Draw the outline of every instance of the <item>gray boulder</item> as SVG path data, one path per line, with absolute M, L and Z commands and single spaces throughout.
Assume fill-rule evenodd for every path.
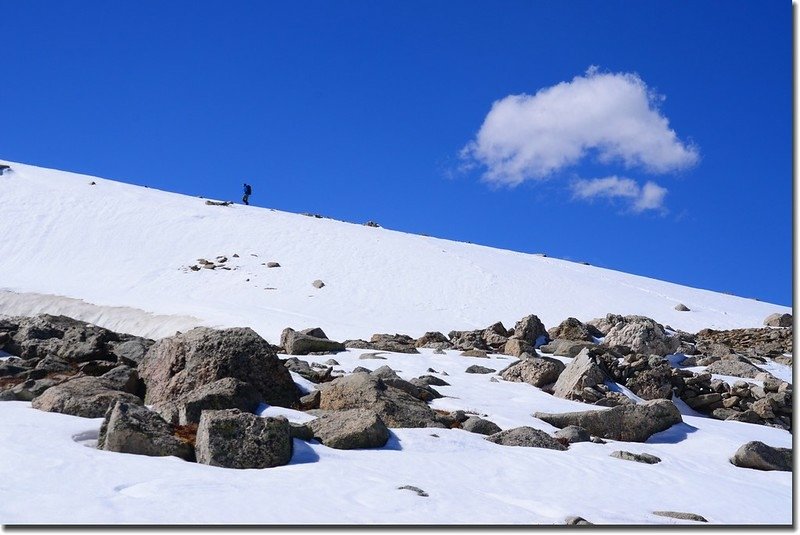
M 512 364 L 500 372 L 500 376 L 507 381 L 516 382 L 524 382 L 539 387 L 556 382 L 561 374 L 565 369 L 565 365 L 559 360 L 546 357 L 541 358 L 537 357 L 531 357 L 529 358 L 524 358 Z
M 493 435 L 502 431 L 501 428 L 494 423 L 476 416 L 471 416 L 461 423 L 461 428 L 470 432 L 485 435 Z
M 754 378 L 763 371 L 752 364 L 733 358 L 725 358 L 712 363 L 707 367 L 705 371 L 714 374 L 733 376 L 747 378 Z
M 751 441 L 740 447 L 735 453 L 731 460 L 734 465 L 741 467 L 767 471 L 792 471 L 792 448 L 778 448 L 769 446 L 759 441 Z
M 492 373 L 498 370 L 477 365 L 473 365 L 468 367 L 465 371 L 465 373 L 476 374 L 487 374 Z
M 280 345 L 288 355 L 306 355 L 310 353 L 318 353 L 337 352 L 346 351 L 344 344 L 328 339 L 325 334 L 321 329 L 308 329 L 299 332 L 287 327 L 281 334 Z
M 543 353 L 552 354 L 556 356 L 563 356 L 573 358 L 577 356 L 582 350 L 587 349 L 595 348 L 598 346 L 592 342 L 558 339 L 553 339 L 548 344 L 540 346 L 539 350 Z
M 682 423 L 682 418 L 678 409 L 671 401 L 659 399 L 645 402 L 634 405 L 619 405 L 606 410 L 599 410 L 554 414 L 537 412 L 533 416 L 562 429 L 569 425 L 576 425 L 584 428 L 592 435 L 608 439 L 633 442 L 644 442 L 653 434 L 665 430 L 678 423 Z
M 373 349 L 392 352 L 412 354 L 418 354 L 416 347 L 416 340 L 407 335 L 401 334 L 385 334 L 379 333 L 372 336 L 369 342 Z
M 374 377 L 370 374 L 358 373 L 338 378 L 329 383 L 325 383 L 320 393 L 320 410 L 345 410 L 359 408 L 369 409 L 376 413 L 387 426 L 397 428 L 428 427 L 437 423 L 436 414 L 426 403 L 398 389 L 386 385 L 380 378 Z
M 185 425 L 199 422 L 203 411 L 208 410 L 238 409 L 245 412 L 254 412 L 263 401 L 261 394 L 252 385 L 231 377 L 227 377 L 199 387 L 174 401 L 156 404 L 153 408 L 166 420 L 175 424 Z
M 685 305 L 681 303 L 679 303 L 673 308 L 677 311 L 690 311 L 690 309 Z
M 569 443 L 587 442 L 591 441 L 591 436 L 584 428 L 577 426 L 571 425 L 558 430 L 554 433 L 554 437 L 565 441 Z
M 389 437 L 389 431 L 378 415 L 367 409 L 357 408 L 347 410 L 328 413 L 306 424 L 312 430 L 314 437 L 320 440 L 326 446 L 337 449 L 355 449 L 378 448 L 385 445 Z
M 411 383 L 421 387 L 424 386 L 450 386 L 450 384 L 438 377 L 430 375 L 423 375 L 410 381 Z
M 515 324 L 513 337 L 524 340 L 535 347 L 547 342 L 549 338 L 548 334 L 543 324 L 537 316 L 533 315 L 528 315 Z
M 648 355 L 652 354 L 663 356 L 676 352 L 680 345 L 680 337 L 667 335 L 662 325 L 649 318 L 642 316 L 626 316 L 623 320 L 612 327 L 606 335 L 603 343 L 609 347 L 622 346 L 628 347 L 632 352 Z
M 529 427 L 523 426 L 499 432 L 485 438 L 486 440 L 498 444 L 507 446 L 530 447 L 536 447 L 563 451 L 568 448 L 543 431 Z
M 289 407 L 294 406 L 298 401 L 298 391 L 289 372 L 267 342 L 250 328 L 215 329 L 199 327 L 185 333 L 161 339 L 152 346 L 139 367 L 139 373 L 147 387 L 145 400 L 147 404 L 173 401 L 204 385 L 229 377 L 252 384 L 268 404 Z
M 666 362 L 662 365 L 638 371 L 631 377 L 627 381 L 626 386 L 638 396 L 646 400 L 661 399 L 672 399 L 672 374 L 670 366 Z
M 504 354 L 512 356 L 521 357 L 526 354 L 535 354 L 535 350 L 533 344 L 521 339 L 512 337 L 508 339 L 503 347 L 502 352 Z
M 97 448 L 103 450 L 124 453 L 152 456 L 175 456 L 190 461 L 194 461 L 194 449 L 192 445 L 174 436 L 174 428 L 156 413 L 142 406 L 117 401 L 107 412 L 100 430 Z
M 792 327 L 793 323 L 793 319 L 792 314 L 784 313 L 786 314 L 775 313 L 768 316 L 764 321 L 764 325 L 774 327 Z
M 139 377 L 137 370 L 126 365 L 119 365 L 100 376 L 104 380 L 108 383 L 111 388 L 132 394 L 140 397 L 144 397 L 144 383 Z
M 422 401 L 429 401 L 443 397 L 436 390 L 426 385 L 417 385 L 412 382 L 402 379 L 388 366 L 384 365 L 371 372 L 372 376 L 379 378 L 387 385 L 403 391 Z
M 434 331 L 430 332 L 426 332 L 423 336 L 416 340 L 415 345 L 418 348 L 443 349 L 449 349 L 453 347 L 446 336 L 440 332 Z
M 570 317 L 565 320 L 556 327 L 552 328 L 548 332 L 550 339 L 562 339 L 576 341 L 583 341 L 592 342 L 593 340 L 588 328 L 576 318 Z
M 292 455 L 292 441 L 288 419 L 282 417 L 272 418 L 263 418 L 234 409 L 203 411 L 198 428 L 195 449 L 198 463 L 235 469 L 266 468 L 288 464 Z
M 452 331 L 448 334 L 450 343 L 452 344 L 453 349 L 465 351 L 476 349 L 482 350 L 486 350 L 490 349 L 483 338 L 483 330 L 475 330 L 473 331 Z
M 638 454 L 622 450 L 611 452 L 610 456 L 615 458 L 647 464 L 655 464 L 661 462 L 660 457 L 645 453 Z
M 60 413 L 89 418 L 103 418 L 110 407 L 119 401 L 124 402 L 130 405 L 142 405 L 142 400 L 136 396 L 128 393 L 113 389 L 111 384 L 99 377 L 78 377 L 51 387 L 46 390 L 32 401 L 32 407 L 43 411 Z
M 553 388 L 553 395 L 566 399 L 579 400 L 583 399 L 583 392 L 585 388 L 594 388 L 595 386 L 604 384 L 606 377 L 604 372 L 591 356 L 589 349 L 584 349 L 570 362 L 560 374 Z

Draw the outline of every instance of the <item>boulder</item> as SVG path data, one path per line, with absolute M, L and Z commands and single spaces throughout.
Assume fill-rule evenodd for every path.
M 498 444 L 507 446 L 530 447 L 544 448 L 563 451 L 568 448 L 543 431 L 529 427 L 523 426 L 499 432 L 485 438 L 486 440 Z
M 190 461 L 194 461 L 194 449 L 192 445 L 174 436 L 174 428 L 156 413 L 142 406 L 118 401 L 108 409 L 100 429 L 97 448 L 102 450 L 150 456 L 175 456 Z
M 483 338 L 483 330 L 475 330 L 473 331 L 451 331 L 448 336 L 453 349 L 465 351 L 476 349 L 482 350 L 486 350 L 490 349 Z
M 736 359 L 721 359 L 707 366 L 706 371 L 710 373 L 715 374 L 739 377 L 748 378 L 756 378 L 754 377 L 763 371 L 752 364 Z
M 384 365 L 371 372 L 372 376 L 379 378 L 387 385 L 403 391 L 422 401 L 430 401 L 434 399 L 443 397 L 436 390 L 426 385 L 419 386 L 412 383 L 401 378 L 388 366 Z
M 156 404 L 153 408 L 168 421 L 174 424 L 186 425 L 199 422 L 203 411 L 208 410 L 237 409 L 246 412 L 253 413 L 263 401 L 261 394 L 250 384 L 231 377 L 227 377 L 199 387 L 191 391 L 175 401 Z
M 604 318 L 596 318 L 586 323 L 587 329 L 596 329 L 601 335 L 593 334 L 599 338 L 604 337 L 611 329 L 619 323 L 625 321 L 622 315 L 608 313 Z
M 554 383 L 565 369 L 565 365 L 559 360 L 546 357 L 541 358 L 537 357 L 529 357 L 512 364 L 500 372 L 500 376 L 507 381 L 516 382 L 524 382 L 532 385 L 536 387 L 541 387 L 548 384 Z
M 647 464 L 655 464 L 661 462 L 660 458 L 651 454 L 643 453 L 638 454 L 622 450 L 611 452 L 610 456 L 615 458 Z
M 591 436 L 584 428 L 571 425 L 558 430 L 554 433 L 554 437 L 558 440 L 565 441 L 569 443 L 587 442 L 591 441 Z
M 204 385 L 229 377 L 251 384 L 268 404 L 289 407 L 294 406 L 298 401 L 298 391 L 289 372 L 267 342 L 250 328 L 213 329 L 199 326 L 185 333 L 161 339 L 152 346 L 139 367 L 139 373 L 147 387 L 145 400 L 147 404 L 173 401 Z
M 690 309 L 685 305 L 681 303 L 679 303 L 673 308 L 677 311 L 681 311 L 685 312 L 686 311 L 690 311 Z
M 345 410 L 359 408 L 369 409 L 376 413 L 387 426 L 396 428 L 429 427 L 437 422 L 436 414 L 426 403 L 398 389 L 386 385 L 380 378 L 374 377 L 370 374 L 359 373 L 338 378 L 329 383 L 325 383 L 320 396 L 320 410 Z
M 792 471 L 792 449 L 771 447 L 760 441 L 751 441 L 740 447 L 735 453 L 731 460 L 734 465 L 741 467 L 767 471 Z
M 588 328 L 576 318 L 570 317 L 563 321 L 558 326 L 553 328 L 548 331 L 548 334 L 551 339 L 560 339 L 576 341 L 583 341 L 592 342 L 593 340 Z
M 325 283 L 321 280 L 317 279 L 312 282 L 312 286 L 313 286 L 318 289 L 320 289 L 325 286 Z
M 535 413 L 535 417 L 560 428 L 570 425 L 576 425 L 584 428 L 592 435 L 608 439 L 633 442 L 644 442 L 653 434 L 665 430 L 678 423 L 682 423 L 682 418 L 678 409 L 671 401 L 658 399 L 637 404 L 621 405 L 606 410 L 560 413 L 561 414 Z
M 501 432 L 501 428 L 494 423 L 476 416 L 471 416 L 461 423 L 461 428 L 470 432 L 485 435 L 492 435 Z
M 144 383 L 140 378 L 136 369 L 125 365 L 119 365 L 100 376 L 103 380 L 107 382 L 111 388 L 136 395 L 138 397 L 143 398 L 145 392 Z
M 43 411 L 60 413 L 89 418 L 101 418 L 105 416 L 107 411 L 118 401 L 124 402 L 130 405 L 142 405 L 142 400 L 135 395 L 112 389 L 113 385 L 101 378 L 95 377 L 78 377 L 48 388 L 39 396 L 32 400 L 32 407 Z
M 446 336 L 440 332 L 433 331 L 431 332 L 426 332 L 423 336 L 416 340 L 415 345 L 418 348 L 445 349 L 449 349 L 453 347 Z
M 692 513 L 669 511 L 654 511 L 652 514 L 659 516 L 699 522 L 708 522 L 708 520 L 702 516 Z
M 584 400 L 583 392 L 585 388 L 594 388 L 595 386 L 604 384 L 606 379 L 606 375 L 592 357 L 588 348 L 581 351 L 565 368 L 560 374 L 553 388 L 553 395 L 566 399 L 579 400 Z
M 300 400 L 300 409 L 305 411 L 314 409 L 318 409 L 321 397 L 320 390 L 315 390 L 310 393 L 301 397 Z
M 155 341 L 138 337 L 127 340 L 118 342 L 113 342 L 109 343 L 111 353 L 115 355 L 118 362 L 133 367 L 138 366 L 144 358 L 145 354 Z
M 793 327 L 793 319 L 792 314 L 785 313 L 783 314 L 779 313 L 775 313 L 768 316 L 764 321 L 764 325 L 772 327 Z
M 667 335 L 662 325 L 649 318 L 642 316 L 626 316 L 623 321 L 612 327 L 606 335 L 603 343 L 609 347 L 622 346 L 630 348 L 632 352 L 648 355 L 653 354 L 663 356 L 674 353 L 680 345 L 680 337 Z
M 227 410 L 211 410 L 203 412 L 198 427 L 195 447 L 197 462 L 220 467 L 241 469 L 274 467 L 288 464 L 292 455 L 292 441 L 288 419 L 283 417 L 263 418 L 234 409 Z
M 389 432 L 380 417 L 371 410 L 360 408 L 328 413 L 306 424 L 313 432 L 314 437 L 320 440 L 326 446 L 337 449 L 354 449 L 377 448 L 384 446 L 389 439 Z
M 633 374 L 624 385 L 638 396 L 646 400 L 661 399 L 672 399 L 672 374 L 670 366 L 665 361 L 663 365 L 644 369 Z
M 591 342 L 568 340 L 560 339 L 550 340 L 548 344 L 540 346 L 539 350 L 543 353 L 552 354 L 558 356 L 563 356 L 573 358 L 579 354 L 582 350 L 599 347 L 597 345 Z
M 508 340 L 510 333 L 505 328 L 501 322 L 497 322 L 483 330 L 481 335 L 486 345 L 493 349 L 498 350 L 502 349 Z
M 534 346 L 526 341 L 521 339 L 512 337 L 507 340 L 502 350 L 502 353 L 510 356 L 521 357 L 525 354 L 533 355 L 535 352 Z
M 370 343 L 373 349 L 384 351 L 395 352 L 400 353 L 415 354 L 419 353 L 416 348 L 416 341 L 408 335 L 400 334 L 375 334 L 370 338 Z
M 492 373 L 498 370 L 477 365 L 473 365 L 468 367 L 465 371 L 465 373 L 476 374 L 487 374 Z
M 461 356 L 479 358 L 488 358 L 488 354 L 486 351 L 479 349 L 472 349 L 470 350 L 465 350 L 460 354 Z
M 523 340 L 536 347 L 545 343 L 549 340 L 548 334 L 544 326 L 538 317 L 534 315 L 528 315 L 515 324 L 513 337 Z
M 421 387 L 424 386 L 449 386 L 451 385 L 442 379 L 435 376 L 429 375 L 426 375 L 415 378 L 410 381 L 411 383 Z
M 298 332 L 290 328 L 285 328 L 281 334 L 280 345 L 288 355 L 306 355 L 310 353 L 318 353 L 337 352 L 346 351 L 344 344 L 331 340 L 324 336 L 324 332 L 320 329 L 310 329 Z M 315 336 L 320 333 L 323 336 Z

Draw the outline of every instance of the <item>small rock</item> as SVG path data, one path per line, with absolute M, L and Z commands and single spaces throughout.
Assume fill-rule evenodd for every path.
M 461 424 L 461 428 L 470 432 L 485 435 L 492 435 L 501 432 L 501 428 L 494 423 L 476 416 L 470 416 Z
M 624 460 L 634 461 L 636 462 L 648 464 L 655 464 L 661 462 L 661 459 L 658 457 L 650 454 L 644 453 L 639 454 L 626 451 L 619 450 L 611 453 L 609 456 Z
M 472 365 L 465 370 L 465 373 L 476 374 L 487 374 L 495 372 L 497 370 L 477 365 Z
M 414 486 L 408 485 L 404 486 L 398 487 L 398 490 L 409 490 L 414 492 L 419 496 L 423 497 L 427 497 L 429 496 L 426 492 L 419 488 Z
M 320 289 L 325 286 L 325 283 L 319 279 L 312 282 L 312 286 L 313 286 L 318 289 Z
M 592 523 L 579 516 L 570 516 L 565 519 L 565 525 L 592 525 Z
M 709 522 L 704 517 L 693 513 L 678 512 L 670 511 L 654 511 L 652 514 L 659 516 L 675 518 L 677 519 L 694 521 L 701 522 Z
M 348 410 L 331 412 L 312 421 L 307 424 L 314 433 L 314 437 L 319 439 L 326 446 L 337 449 L 355 449 L 378 448 L 385 445 L 389 437 L 389 432 L 380 417 L 368 409 L 357 408 Z
M 528 447 L 536 447 L 563 451 L 568 448 L 543 431 L 529 427 L 523 426 L 499 432 L 486 437 L 486 440 L 498 444 L 507 446 Z
M 281 265 L 277 262 L 267 262 L 266 265 L 267 268 L 274 268 L 281 267 Z M 322 287 L 320 286 L 316 286 L 315 284 L 315 287 Z M 319 281 L 320 283 L 322 282 L 320 281 Z
M 678 303 L 674 308 L 675 310 L 680 311 L 690 311 L 690 309 L 685 305 L 681 303 Z
M 591 436 L 584 428 L 577 426 L 571 425 L 557 431 L 553 434 L 556 439 L 563 439 L 570 443 L 586 442 L 591 441 Z
M 741 467 L 767 471 L 792 471 L 792 448 L 778 448 L 769 446 L 759 441 L 751 441 L 740 447 L 735 453 L 731 460 L 734 465 Z

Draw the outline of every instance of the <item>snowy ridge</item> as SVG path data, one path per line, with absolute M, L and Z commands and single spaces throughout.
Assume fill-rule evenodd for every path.
M 105 307 L 126 306 L 161 315 L 191 316 L 210 326 L 251 326 L 273 342 L 284 327 L 322 326 L 332 338 L 365 338 L 376 332 L 403 332 L 415 337 L 431 330 L 445 331 L 480 328 L 499 320 L 508 325 L 533 312 L 550 328 L 571 315 L 584 321 L 610 313 L 646 315 L 673 327 L 693 332 L 706 327 L 721 329 L 760 326 L 767 315 L 790 308 L 556 259 L 254 207 L 206 205 L 203 199 L 110 181 L 100 178 L 8 162 L 12 169 L 0 177 L 0 290 L 63 296 Z M 201 258 L 212 259 L 224 254 L 233 270 L 187 270 Z M 115 328 L 139 335 L 141 326 L 123 321 Z M 281 268 L 268 269 L 261 263 L 279 261 Z M 319 290 L 310 285 L 318 278 L 327 285 Z M 688 305 L 690 312 L 674 311 L 677 303 Z M 41 310 L 41 298 L 31 310 Z

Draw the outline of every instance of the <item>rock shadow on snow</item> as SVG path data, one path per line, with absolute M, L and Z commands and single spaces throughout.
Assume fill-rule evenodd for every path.
M 295 438 L 293 441 L 293 452 L 292 457 L 288 465 L 308 464 L 318 462 L 320 458 L 318 454 L 313 449 L 310 444 L 300 439 Z
M 684 422 L 673 425 L 668 429 L 652 435 L 644 442 L 648 444 L 676 444 L 686 439 L 690 433 L 696 432 L 699 429 Z

